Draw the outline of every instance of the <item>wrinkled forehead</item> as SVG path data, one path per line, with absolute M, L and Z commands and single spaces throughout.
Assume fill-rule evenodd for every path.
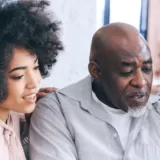
M 101 56 L 103 57 L 101 60 L 102 63 L 100 65 L 103 69 L 107 70 L 111 70 L 110 71 L 115 68 L 118 69 L 122 62 L 129 62 L 139 65 L 143 63 L 148 60 L 151 61 L 151 55 L 150 50 L 145 40 L 140 37 L 133 37 L 129 36 L 131 37 L 127 37 L 123 38 L 123 37 L 118 38 L 112 37 L 112 41 L 111 39 L 109 46 L 109 48 L 107 51 L 107 45 L 105 52 L 105 57 Z
M 142 62 L 146 60 L 151 58 L 151 54 L 147 43 L 142 37 L 138 36 L 133 37 L 129 36 L 131 37 L 124 37 L 126 38 L 120 37 L 121 38 L 113 37 L 110 44 L 111 48 L 112 55 L 111 53 L 110 57 L 111 57 L 113 61 L 118 61 L 127 60 L 132 59 L 130 60 L 138 59 L 142 61 Z
M 124 52 L 120 52 L 116 54 L 115 55 L 115 60 L 117 60 L 117 62 L 120 62 L 124 60 L 127 61 L 134 61 L 143 62 L 149 59 L 151 59 L 151 56 L 149 51 L 145 52 L 139 52 L 135 53 L 133 50 L 133 52 L 123 51 Z

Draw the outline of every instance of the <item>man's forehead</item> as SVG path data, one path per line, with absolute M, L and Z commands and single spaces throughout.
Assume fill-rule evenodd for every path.
M 132 52 L 120 52 L 116 55 L 118 56 L 120 60 L 131 60 L 139 58 L 138 59 L 146 60 L 150 58 L 151 58 L 151 56 L 150 52 L 142 52 L 134 53 L 134 51 Z
M 125 52 L 132 53 L 136 54 L 140 52 L 142 53 L 149 52 L 149 48 L 146 41 L 144 40 L 142 36 L 133 34 L 134 35 L 130 34 L 126 34 L 125 36 L 117 35 L 115 35 L 111 36 L 111 39 L 107 41 L 107 40 L 103 42 L 109 43 L 110 44 L 105 46 L 107 47 L 109 47 L 114 53 L 114 51 L 118 53 L 121 52 Z M 105 45 L 105 43 L 103 44 Z
M 152 63 L 152 58 L 150 57 L 144 57 L 146 58 L 139 57 L 136 57 L 132 58 L 125 58 L 120 60 L 122 61 L 117 62 L 117 66 L 122 67 L 141 67 L 143 65 L 148 65 L 146 64 L 151 65 Z
M 147 45 L 147 44 L 144 43 L 144 45 L 138 45 L 134 47 L 131 43 L 131 45 L 129 44 L 125 46 L 122 45 L 121 47 L 120 45 L 114 48 L 113 48 L 112 52 L 113 50 L 113 57 L 115 57 L 115 59 L 119 59 L 120 61 L 124 59 L 128 60 L 133 59 L 137 59 L 137 58 L 139 59 L 146 60 L 150 58 L 151 58 L 151 54 L 149 49 Z
M 139 53 L 135 54 L 134 52 L 120 52 L 116 54 L 110 54 L 113 56 L 108 56 L 108 60 L 107 61 L 108 65 L 113 66 L 117 67 L 116 66 L 120 67 L 119 66 L 124 64 L 124 62 L 125 62 L 138 65 L 139 64 L 146 63 L 144 62 L 151 63 L 152 63 L 152 59 L 150 53 L 151 52 L 145 53 Z
M 117 58 L 117 62 L 118 62 L 122 64 L 125 62 L 136 64 L 147 62 L 147 61 L 151 63 L 152 59 L 150 54 L 119 54 L 121 55 Z

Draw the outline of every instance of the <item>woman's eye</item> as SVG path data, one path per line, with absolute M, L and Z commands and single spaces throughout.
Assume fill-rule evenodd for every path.
M 22 76 L 13 76 L 12 79 L 14 80 L 18 80 L 23 79 L 21 78 L 25 75 L 20 75 Z
M 35 67 L 34 70 L 39 70 L 39 65 Z
M 120 75 L 123 76 L 129 76 L 134 72 L 132 70 L 128 72 L 120 72 Z

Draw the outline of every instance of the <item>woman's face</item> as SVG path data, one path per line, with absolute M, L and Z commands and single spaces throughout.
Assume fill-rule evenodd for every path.
M 27 50 L 20 48 L 15 48 L 13 51 L 13 57 L 11 61 L 8 70 L 7 77 L 8 83 L 8 95 L 7 99 L 0 104 L 0 107 L 22 113 L 30 113 L 34 110 L 36 101 L 36 93 L 38 92 L 38 88 L 41 78 L 40 72 L 38 66 L 38 62 L 37 57 L 30 54 Z

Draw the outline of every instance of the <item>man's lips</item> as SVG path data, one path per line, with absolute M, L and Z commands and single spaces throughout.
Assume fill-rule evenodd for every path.
M 135 92 L 133 93 L 129 93 L 131 94 L 127 95 L 127 98 L 128 104 L 129 102 L 131 106 L 137 104 L 136 106 L 139 105 L 144 105 L 144 102 L 145 104 L 149 96 L 147 92 Z
M 127 95 L 127 98 L 132 98 L 130 99 L 134 98 L 132 99 L 138 99 L 148 96 L 148 93 L 146 92 L 133 92 L 135 93 L 131 93 Z

